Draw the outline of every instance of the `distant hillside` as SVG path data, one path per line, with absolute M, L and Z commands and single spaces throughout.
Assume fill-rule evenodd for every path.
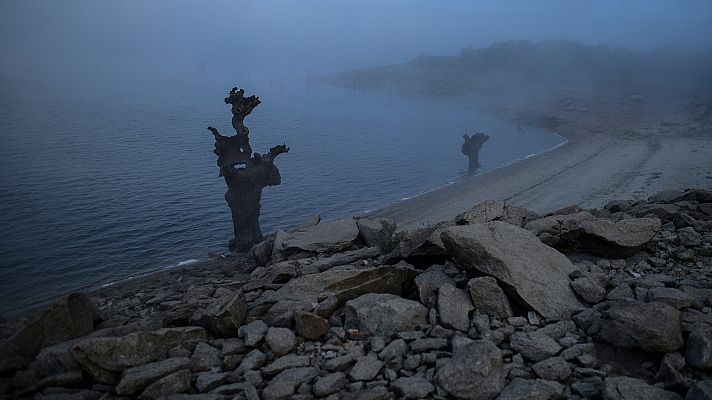
M 422 55 L 405 64 L 349 72 L 329 79 L 358 88 L 369 88 L 392 85 L 426 85 L 439 88 L 444 91 L 458 91 L 486 87 L 492 84 L 518 85 L 523 83 L 537 85 L 574 87 L 617 90 L 621 89 L 642 92 L 701 94 L 710 94 L 712 89 L 712 51 L 694 53 L 672 48 L 666 48 L 646 53 L 602 45 L 588 46 L 581 43 L 568 41 L 545 41 L 536 43 L 525 41 L 495 42 L 489 47 L 479 49 L 465 48 L 458 56 L 438 57 Z

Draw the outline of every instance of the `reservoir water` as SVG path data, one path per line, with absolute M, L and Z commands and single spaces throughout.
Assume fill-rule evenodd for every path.
M 212 136 L 206 128 L 210 124 L 231 135 L 229 107 L 222 101 L 233 83 L 199 85 L 106 83 L 77 91 L 66 87 L 27 91 L 6 81 L 0 81 L 0 277 L 0 313 L 11 315 L 48 301 L 66 291 L 106 284 L 175 265 L 186 260 L 207 258 L 207 252 L 224 252 L 232 233 L 229 209 L 224 200 L 225 184 L 218 176 Z M 563 142 L 560 136 L 530 127 L 519 128 L 448 99 L 406 97 L 320 86 L 282 87 L 255 84 L 245 87 L 247 94 L 258 94 L 263 102 L 247 119 L 253 151 L 264 152 L 272 146 L 286 142 L 291 151 L 277 159 L 283 184 L 264 189 L 261 222 L 264 234 L 295 225 L 318 212 L 325 220 L 361 214 L 456 181 L 466 173 L 467 159 L 460 151 L 463 133 L 485 132 L 491 136 L 480 153 L 481 173 L 547 150 Z

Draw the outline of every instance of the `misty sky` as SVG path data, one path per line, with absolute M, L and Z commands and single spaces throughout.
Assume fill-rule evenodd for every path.
M 648 50 L 670 45 L 709 49 L 712 36 L 712 1 L 706 0 L 588 0 L 527 1 L 523 0 L 459 1 L 382 0 L 201 1 L 170 0 L 0 0 L 0 79 L 53 79 L 69 76 L 111 76 L 115 71 L 186 79 L 202 68 L 224 77 L 249 73 L 289 74 L 298 76 L 336 72 L 341 70 L 408 61 L 420 54 L 453 55 L 466 46 L 482 47 L 498 40 L 517 39 L 568 39 Z

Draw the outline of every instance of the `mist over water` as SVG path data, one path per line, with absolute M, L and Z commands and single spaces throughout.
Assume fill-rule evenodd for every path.
M 501 39 L 567 39 L 647 50 L 671 45 L 694 50 L 710 46 L 712 2 L 636 1 L 551 1 L 546 3 L 517 1 L 335 1 L 88 1 L 9 0 L 0 3 L 0 271 L 1 313 L 15 313 L 67 291 L 115 281 L 223 250 L 232 233 L 229 209 L 223 198 L 226 186 L 217 175 L 212 135 L 205 129 L 210 124 L 231 135 L 229 109 L 221 100 L 233 85 L 259 96 L 263 103 L 246 120 L 255 152 L 285 142 L 292 150 L 277 160 L 283 185 L 264 189 L 261 223 L 264 233 L 295 225 L 316 212 L 328 219 L 356 215 L 452 182 L 462 177 L 468 159 L 460 153 L 461 134 L 483 131 L 492 136 L 481 152 L 482 172 L 549 149 L 561 143 L 561 137 L 525 126 L 523 130 L 446 98 L 412 98 L 318 86 L 318 77 L 352 69 L 407 62 L 421 54 L 452 55 L 469 46 L 480 47 Z

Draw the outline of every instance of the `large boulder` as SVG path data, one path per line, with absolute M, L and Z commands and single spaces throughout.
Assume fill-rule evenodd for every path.
M 356 220 L 359 231 L 359 237 L 368 247 L 384 247 L 395 232 L 397 227 L 394 221 L 386 218 L 378 218 L 374 219 L 360 219 Z
M 486 400 L 496 398 L 505 385 L 505 375 L 501 352 L 491 341 L 477 340 L 465 346 L 455 353 L 451 361 L 442 366 L 438 371 L 437 378 L 439 386 L 458 399 Z
M 396 266 L 386 266 L 377 268 L 345 270 L 331 270 L 315 274 L 309 274 L 293 279 L 275 292 L 268 292 L 259 298 L 258 302 L 297 301 L 304 301 L 316 304 L 321 300 L 331 296 L 338 298 L 340 303 L 357 297 L 366 293 L 390 293 L 400 295 L 412 282 L 415 276 L 415 271 L 404 267 Z
M 524 226 L 524 228 L 538 235 L 543 234 L 557 235 L 566 231 L 579 228 L 583 222 L 594 220 L 596 216 L 586 211 L 581 211 L 575 213 L 559 215 L 552 215 L 527 222 Z
M 179 328 L 165 328 L 150 332 L 139 332 L 120 337 L 109 337 L 89 338 L 82 340 L 72 348 L 72 354 L 83 370 L 91 375 L 100 382 L 111 384 L 118 384 L 120 373 L 130 368 L 167 358 L 168 350 L 182 343 L 191 343 L 207 339 L 206 331 L 199 327 L 181 327 Z
M 504 222 L 495 221 L 484 224 L 475 224 L 448 228 L 443 231 L 442 238 L 446 248 L 459 265 L 477 275 L 492 275 L 523 303 L 545 317 L 555 319 L 570 317 L 572 311 L 581 306 L 570 287 L 568 275 L 574 270 L 573 264 L 559 252 L 545 245 L 530 231 Z
M 345 328 L 350 329 L 358 329 L 362 334 L 386 337 L 402 331 L 414 330 L 420 325 L 427 324 L 428 309 L 418 302 L 404 299 L 393 294 L 377 293 L 370 293 L 346 302 L 345 309 Z
M 448 283 L 440 286 L 438 293 L 438 310 L 441 322 L 446 327 L 466 332 L 470 326 L 470 321 L 469 314 L 474 308 L 469 294 L 463 290 L 457 288 L 451 284 Z
M 663 400 L 682 400 L 682 398 L 674 392 L 666 391 L 658 387 L 649 385 L 642 380 L 628 377 L 610 377 L 604 380 L 603 400 L 646 400 L 650 399 Z
M 219 337 L 233 337 L 238 335 L 239 329 L 244 322 L 247 315 L 247 302 L 243 290 L 239 290 L 232 295 L 222 296 L 216 299 L 204 310 L 197 310 L 191 318 L 192 323 L 210 330 L 213 334 Z
M 275 241 L 273 247 L 273 256 L 277 255 L 281 258 L 289 258 L 294 255 L 301 259 L 301 254 L 306 256 L 317 253 L 333 253 L 345 250 L 352 246 L 359 236 L 359 227 L 355 219 L 342 219 L 327 222 L 293 231 L 288 233 L 282 231 L 275 237 Z
M 526 209 L 509 205 L 501 201 L 487 200 L 476 205 L 471 209 L 455 217 L 456 224 L 463 225 L 474 223 L 484 223 L 492 221 L 503 221 L 518 226 L 522 226 L 529 213 Z
M 636 218 L 617 221 L 602 219 L 582 222 L 579 228 L 565 233 L 566 240 L 578 250 L 612 258 L 621 258 L 630 256 L 645 247 L 661 228 L 661 221 L 656 218 Z
M 605 341 L 622 348 L 637 348 L 648 351 L 659 352 L 672 352 L 683 346 L 682 327 L 682 315 L 679 310 L 666 304 L 657 302 L 646 303 L 633 300 L 627 301 L 610 301 L 602 304 L 598 309 L 598 317 L 587 330 L 588 334 L 599 340 Z
M 686 351 L 685 356 L 687 360 L 688 364 L 696 368 L 705 369 L 712 369 L 712 326 L 695 330 L 688 336 L 686 344 Z
M 36 317 L 25 324 L 4 342 L 0 346 L 0 357 L 3 361 L 0 365 L 0 372 L 26 367 L 42 348 L 76 338 L 88 335 L 94 331 L 96 323 L 100 322 L 101 318 L 87 295 L 83 293 L 70 293 L 62 297 Z

